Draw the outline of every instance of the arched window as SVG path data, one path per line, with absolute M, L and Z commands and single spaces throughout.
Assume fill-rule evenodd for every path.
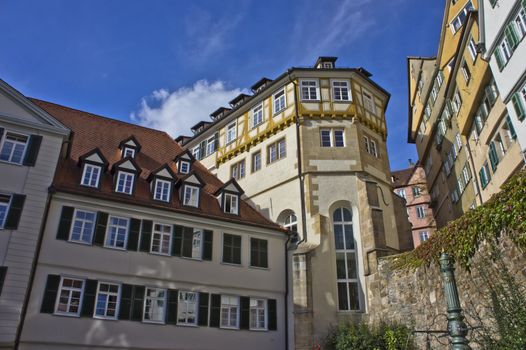
M 293 232 L 298 232 L 297 219 L 297 218 L 294 212 L 291 213 L 285 218 L 283 226 Z
M 339 310 L 360 310 L 358 277 L 357 268 L 357 259 L 355 242 L 353 233 L 352 218 L 352 214 L 350 210 L 345 208 L 337 208 L 333 214 L 333 226 L 335 241 L 337 276 L 338 298 Z

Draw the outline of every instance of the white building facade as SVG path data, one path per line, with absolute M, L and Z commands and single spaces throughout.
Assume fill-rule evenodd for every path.
M 481 28 L 480 43 L 484 59 L 489 60 L 491 69 L 500 94 L 507 107 L 509 117 L 523 153 L 526 151 L 526 42 L 526 0 L 485 0 L 480 2 L 479 15 L 479 20 Z

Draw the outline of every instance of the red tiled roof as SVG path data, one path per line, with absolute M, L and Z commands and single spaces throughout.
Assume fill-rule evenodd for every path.
M 30 98 L 31 101 L 60 121 L 72 131 L 71 142 L 67 158 L 60 160 L 53 184 L 57 190 L 65 192 L 91 196 L 99 198 L 165 209 L 193 215 L 202 216 L 211 218 L 281 230 L 280 226 L 267 219 L 244 201 L 240 201 L 240 216 L 227 214 L 222 211 L 216 198 L 213 193 L 223 186 L 222 182 L 197 161 L 192 164 L 193 171 L 206 183 L 201 197 L 200 208 L 193 208 L 184 206 L 180 203 L 178 192 L 174 191 L 171 203 L 162 203 L 151 199 L 150 186 L 147 179 L 151 173 L 166 163 L 176 173 L 176 165 L 172 160 L 184 150 L 165 132 L 136 125 L 105 117 L 100 116 L 40 100 Z M 113 192 L 113 177 L 110 170 L 114 164 L 121 160 L 121 151 L 118 144 L 133 135 L 141 146 L 140 152 L 136 155 L 135 160 L 137 164 L 142 170 L 132 196 Z M 82 170 L 78 164 L 79 158 L 95 148 L 99 149 L 109 163 L 108 170 L 101 177 L 101 189 L 88 188 L 80 185 Z

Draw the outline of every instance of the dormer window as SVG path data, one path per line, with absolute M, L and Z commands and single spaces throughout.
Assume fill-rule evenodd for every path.
M 154 199 L 166 202 L 169 202 L 170 198 L 171 182 L 166 180 L 158 179 L 156 179 L 155 182 Z
M 180 161 L 179 166 L 179 172 L 182 174 L 188 174 L 190 171 L 190 162 L 186 161 Z
M 128 157 L 133 158 L 135 157 L 135 149 L 133 148 L 128 147 L 124 147 L 122 154 L 123 159 L 124 158 Z
M 100 176 L 101 172 L 101 166 L 99 166 L 91 164 L 85 164 L 84 167 L 81 183 L 83 186 L 94 187 L 99 187 Z
M 188 185 L 186 184 L 184 187 L 184 191 L 183 204 L 187 206 L 196 207 L 200 206 L 199 205 L 199 200 L 200 188 L 196 186 Z
M 118 172 L 115 191 L 121 193 L 129 194 L 131 195 L 132 193 L 135 175 L 132 173 L 127 172 L 123 171 L 118 171 Z
M 235 214 L 237 215 L 239 211 L 239 196 L 236 194 L 225 193 L 224 196 L 224 212 L 227 213 L 231 214 Z

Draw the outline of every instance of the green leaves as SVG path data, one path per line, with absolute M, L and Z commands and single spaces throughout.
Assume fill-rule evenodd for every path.
M 434 233 L 428 240 L 412 251 L 391 257 L 393 269 L 414 269 L 432 264 L 437 264 L 441 252 L 447 252 L 464 268 L 469 270 L 471 266 L 471 260 L 477 251 L 481 243 L 485 241 L 497 243 L 502 234 L 507 234 L 518 248 L 526 248 L 526 170 L 523 170 L 514 176 L 503 186 L 501 191 L 484 204 L 466 213 L 461 217 Z

